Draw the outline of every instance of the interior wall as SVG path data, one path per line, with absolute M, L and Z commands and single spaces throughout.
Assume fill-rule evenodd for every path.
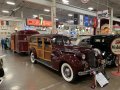
M 10 35 L 14 32 L 16 31 L 14 30 L 24 30 L 25 22 L 26 21 L 8 21 L 8 25 L 6 25 L 6 21 L 2 20 L 0 20 L 0 39 L 3 38 L 10 37 Z M 4 22 L 4 25 L 1 25 L 1 21 Z

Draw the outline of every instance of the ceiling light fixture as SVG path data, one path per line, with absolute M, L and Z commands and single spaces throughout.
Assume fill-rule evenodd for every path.
M 6 10 L 2 10 L 3 13 L 8 13 L 10 12 Z
M 50 10 L 48 9 L 44 9 L 45 12 L 50 12 Z
M 63 4 L 67 4 L 68 5 L 69 4 L 69 0 L 62 0 Z
M 91 11 L 95 9 L 92 7 L 87 8 Z
M 68 14 L 69 17 L 72 17 L 74 15 L 72 14 Z
M 6 3 L 10 5 L 15 5 L 15 2 L 7 1 Z

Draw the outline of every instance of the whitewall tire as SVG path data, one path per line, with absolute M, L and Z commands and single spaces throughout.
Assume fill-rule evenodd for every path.
M 75 76 L 72 68 L 69 64 L 65 63 L 63 63 L 61 67 L 61 72 L 62 76 L 65 80 L 65 81 L 69 82 L 73 82 L 75 78 Z
M 30 58 L 32 63 L 35 64 L 36 63 L 35 56 L 33 52 L 31 52 L 31 57 Z
M 115 66 L 118 67 L 118 60 L 115 60 Z

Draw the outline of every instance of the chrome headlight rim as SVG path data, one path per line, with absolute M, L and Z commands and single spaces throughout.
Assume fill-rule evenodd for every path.
M 96 57 L 101 54 L 101 51 L 99 49 L 95 48 L 93 49 L 95 53 L 95 55 Z
M 86 59 L 86 55 L 84 54 L 81 55 L 82 60 L 85 60 Z

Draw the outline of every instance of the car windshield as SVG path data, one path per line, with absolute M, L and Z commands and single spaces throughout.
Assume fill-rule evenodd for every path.
M 74 45 L 74 43 L 77 42 L 72 40 L 68 37 L 63 37 L 63 41 L 64 45 Z
M 89 46 L 88 41 L 89 43 L 89 38 L 87 37 L 78 38 L 77 40 L 71 40 L 71 39 L 67 37 L 63 37 L 63 39 L 64 45 L 68 45 L 75 46 L 73 45 L 78 46 Z
M 88 44 L 90 39 L 89 40 L 90 36 L 81 36 L 81 37 L 77 39 L 74 43 L 75 45 Z

